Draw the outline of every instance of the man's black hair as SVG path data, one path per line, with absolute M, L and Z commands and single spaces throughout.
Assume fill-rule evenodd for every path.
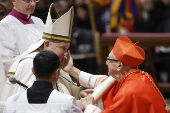
M 50 51 L 42 51 L 38 53 L 35 57 L 33 61 L 33 65 L 35 76 L 38 78 L 42 78 L 49 79 L 54 71 L 60 67 L 60 62 L 59 58 L 54 52 Z

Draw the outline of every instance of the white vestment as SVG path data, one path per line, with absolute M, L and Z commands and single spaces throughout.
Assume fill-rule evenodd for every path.
M 40 39 L 41 39 L 42 34 L 44 29 L 44 24 L 41 19 L 37 18 L 38 17 L 31 16 L 31 20 L 32 19 L 34 23 L 30 24 L 24 24 L 18 20 L 18 19 L 11 15 L 7 15 L 4 19 L 1 20 L 0 25 L 0 53 L 3 61 L 4 67 L 6 73 L 7 75 L 8 70 L 12 64 L 17 58 L 20 55 L 27 50 L 30 46 L 31 45 L 35 43 Z
M 33 59 L 35 56 L 39 51 L 35 51 L 35 52 L 29 54 L 22 58 L 22 59 L 19 64 L 18 64 L 15 72 L 14 77 L 21 82 L 29 87 L 33 86 L 32 85 L 35 80 L 35 76 L 32 72 L 33 63 Z M 1 101 L 6 101 L 8 97 L 21 91 L 25 89 L 24 88 L 16 84 L 12 84 L 8 81 L 10 80 L 8 78 L 7 80 L 4 87 L 1 98 Z M 63 83 L 65 82 L 63 82 L 65 78 L 70 81 L 72 81 L 71 78 L 68 73 L 65 72 L 61 70 L 60 73 L 60 74 L 57 84 L 59 91 L 67 94 L 71 95 L 70 87 L 65 84 Z M 13 66 L 12 64 L 11 68 Z
M 81 85 L 87 88 L 91 88 L 94 89 L 100 85 L 103 81 L 104 80 L 109 77 L 105 75 L 95 75 L 95 76 L 91 74 L 81 71 L 79 75 L 79 81 L 80 85 Z M 87 105 L 86 109 L 85 109 L 84 113 L 99 113 L 104 109 L 103 107 L 103 103 L 101 98 L 97 103 L 97 107 L 93 105 Z
M 76 103 L 75 98 L 71 96 L 57 91 L 58 90 L 53 90 L 50 95 L 48 99 L 47 103 L 43 104 L 28 104 L 27 94 L 27 90 L 16 94 L 12 96 L 8 99 L 3 113 L 82 113 L 82 111 L 77 107 Z
M 92 74 L 87 73 L 82 71 L 80 71 L 79 77 L 79 81 L 81 85 L 87 88 L 92 88 L 93 89 L 97 87 L 97 86 L 103 82 L 103 80 L 104 80 L 109 77 L 105 75 L 95 75 L 95 76 Z

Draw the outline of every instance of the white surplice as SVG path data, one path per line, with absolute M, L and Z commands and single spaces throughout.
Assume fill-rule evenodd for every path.
M 43 104 L 29 104 L 28 102 L 27 95 L 27 91 L 24 91 L 16 94 L 12 96 L 7 100 L 5 108 L 3 113 L 82 113 L 82 111 L 77 107 L 76 103 L 75 98 L 71 96 L 57 91 L 58 90 L 53 90 L 50 95 L 48 99 L 47 103 Z
M 34 23 L 30 24 L 24 24 L 18 20 L 18 19 L 11 15 L 7 15 L 2 21 L 1 19 L 0 26 L 0 52 L 3 62 L 6 74 L 7 74 L 8 70 L 12 64 L 17 58 L 20 55 L 28 49 L 30 45 L 34 44 L 35 43 L 40 39 L 41 39 L 42 34 L 44 29 L 44 24 L 41 19 L 37 18 L 38 17 L 31 16 L 31 20 L 32 19 Z

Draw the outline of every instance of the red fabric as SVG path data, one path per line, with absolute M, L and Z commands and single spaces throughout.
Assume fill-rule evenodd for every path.
M 167 113 L 165 109 L 165 104 L 163 101 L 163 100 L 160 95 L 156 89 L 146 76 L 141 73 L 141 71 L 139 71 L 139 72 L 131 74 L 124 80 L 124 79 L 126 75 L 118 82 L 114 84 L 113 85 L 108 92 L 105 93 L 102 98 L 103 100 L 104 108 L 105 110 L 101 113 Z M 148 74 L 149 77 L 153 80 L 151 76 Z M 130 72 L 137 70 L 135 69 L 131 71 Z M 121 85 L 122 83 L 122 87 Z M 120 90 L 119 88 L 120 86 Z
M 123 27 L 124 28 L 131 32 L 133 31 L 133 25 L 127 22 L 127 23 L 124 24 Z
M 79 77 L 77 80 L 77 86 L 82 86 L 80 84 Z
M 137 67 L 139 65 L 144 61 L 145 57 L 145 53 L 143 49 L 141 47 L 137 46 L 133 43 L 132 42 L 127 36 L 122 36 L 118 37 L 112 50 L 113 53 L 118 60 L 124 64 L 130 67 Z

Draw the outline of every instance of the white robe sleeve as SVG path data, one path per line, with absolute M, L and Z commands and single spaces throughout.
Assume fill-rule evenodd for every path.
M 79 75 L 79 82 L 81 86 L 88 88 L 95 88 L 99 86 L 99 83 L 100 85 L 103 81 L 104 80 L 109 77 L 105 75 L 94 75 L 81 71 Z M 100 107 L 98 109 L 101 108 L 99 109 L 103 109 L 103 105 L 102 100 L 99 100 L 97 103 L 97 107 Z M 95 111 L 97 112 L 99 110 Z M 86 113 L 88 113 L 87 111 Z M 90 111 L 89 113 L 91 113 Z
M 109 76 L 103 75 L 94 75 L 81 71 L 79 75 L 79 81 L 82 86 L 88 88 L 94 88 L 98 86 L 102 81 L 102 80 L 107 78 Z
M 102 111 L 97 107 L 93 105 L 88 105 L 85 110 L 84 113 L 101 113 Z

